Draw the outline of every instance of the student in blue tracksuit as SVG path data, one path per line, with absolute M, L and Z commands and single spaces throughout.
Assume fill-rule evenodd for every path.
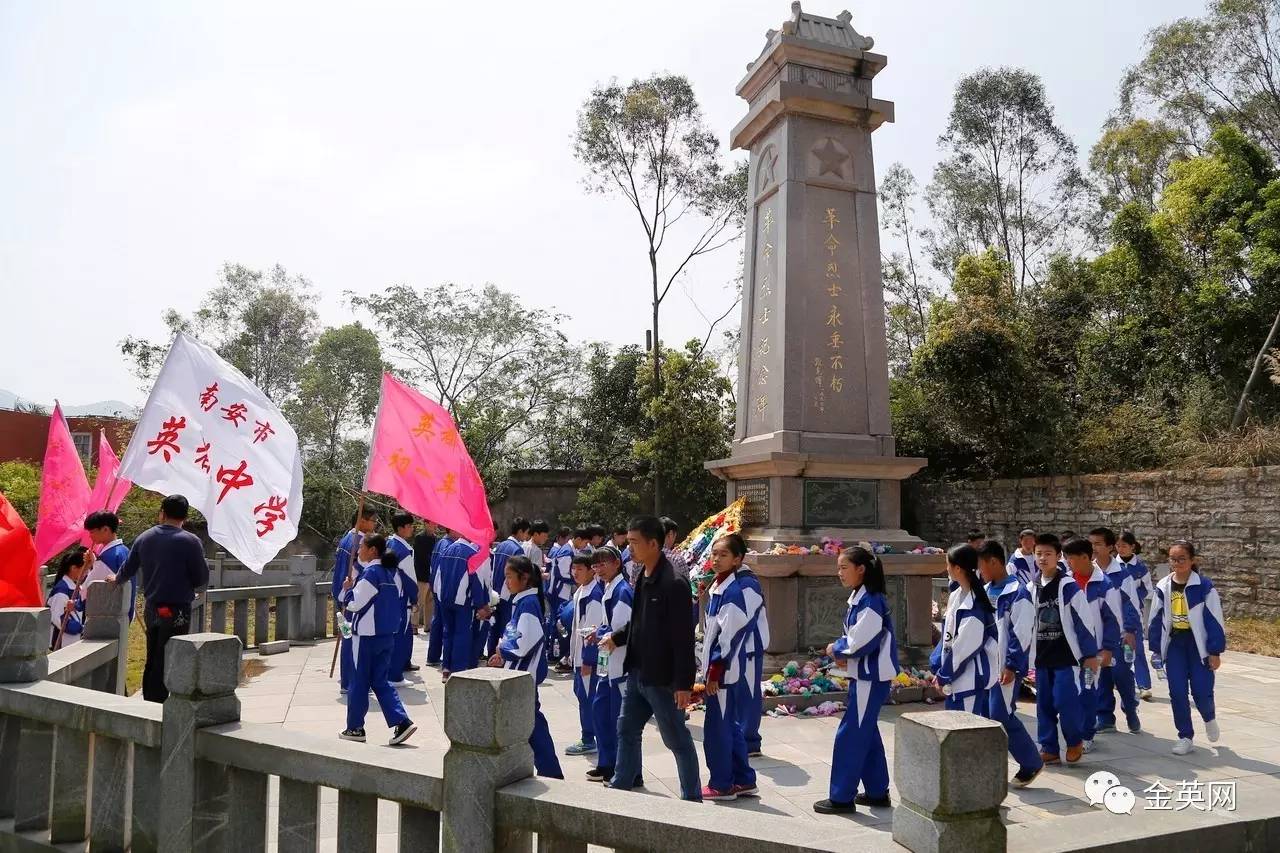
M 889 774 L 883 743 L 878 726 L 878 714 L 889 694 L 892 681 L 898 672 L 896 639 L 887 598 L 884 571 L 879 558 L 861 546 L 842 550 L 838 560 L 838 575 L 841 585 L 851 591 L 844 623 L 844 634 L 825 650 L 845 666 L 842 674 L 849 679 L 848 705 L 834 738 L 829 798 L 813 805 L 819 814 L 853 813 L 858 805 L 873 807 L 890 807 Z
M 998 541 L 988 540 L 979 551 L 979 570 L 984 581 L 986 594 L 995 607 L 998 644 L 1001 658 L 995 670 L 1000 673 L 999 681 L 988 693 L 989 718 L 1002 724 L 1007 734 L 1009 751 L 1019 768 L 1010 783 L 1016 787 L 1025 787 L 1039 775 L 1044 765 L 1037 746 L 1016 713 L 1016 701 L 1023 679 L 1027 676 L 1029 656 L 1035 624 L 1036 612 L 1031 590 L 1018 576 L 1009 572 L 1004 548 Z M 1029 552 L 1034 560 L 1034 547 Z
M 504 628 L 498 650 L 488 661 L 490 666 L 528 672 L 533 676 L 535 685 L 542 684 L 547 674 L 547 660 L 545 652 L 546 626 L 543 613 L 544 605 L 540 574 L 525 555 L 509 557 L 504 566 L 505 582 L 511 594 L 511 616 Z M 541 711 L 535 686 L 534 726 L 529 741 L 534 757 L 537 775 L 561 779 L 563 775 L 545 717 Z
M 1019 546 L 1009 559 L 1006 568 L 1007 574 L 1016 576 L 1023 585 L 1030 584 L 1038 574 L 1034 556 L 1037 534 L 1035 530 L 1028 528 L 1022 530 L 1019 535 Z
M 410 544 L 415 534 L 416 527 L 413 516 L 407 513 L 397 513 L 392 518 L 392 525 L 395 533 L 388 541 L 387 547 L 399 560 L 397 569 L 400 573 L 402 608 L 404 612 L 404 620 L 401 632 L 397 635 L 391 664 L 388 675 L 393 687 L 404 687 L 410 684 L 404 677 L 411 663 L 413 639 L 413 612 L 418 604 L 418 591 L 414 566 L 414 551 Z
M 550 609 L 557 611 L 573 599 L 575 590 L 572 566 L 573 557 L 578 554 L 590 555 L 590 528 L 581 524 L 572 534 L 567 542 L 552 549 L 544 577 L 546 582 L 545 588 Z M 554 671 L 560 673 L 569 672 L 565 646 L 558 634 L 553 634 L 548 645 L 548 657 Z
M 492 588 L 499 590 L 499 599 L 496 607 L 492 627 L 487 619 L 477 623 L 482 637 L 477 654 L 483 653 L 484 657 L 491 657 L 496 651 L 502 630 L 510 618 L 510 593 L 506 588 L 503 580 L 505 563 L 511 556 L 526 555 L 526 543 L 530 539 L 531 523 L 523 517 L 516 517 L 511 526 L 511 535 L 494 547 L 492 562 Z M 554 621 L 555 613 L 553 612 L 548 624 Z
M 1208 740 L 1212 743 L 1219 741 L 1220 731 L 1216 716 L 1214 693 L 1215 673 L 1226 648 L 1225 621 L 1219 595 L 1208 577 L 1202 574 L 1195 562 L 1196 553 L 1193 544 L 1182 539 L 1169 547 L 1170 574 L 1157 583 L 1149 630 L 1150 648 L 1163 659 L 1178 739 L 1171 751 L 1177 756 L 1192 752 L 1194 732 L 1188 696 L 1189 691 L 1204 722 Z
M 1061 547 L 1058 537 L 1052 534 L 1039 534 L 1034 552 L 1039 574 L 1031 586 L 1037 615 L 1028 666 L 1035 671 L 1038 739 L 1041 757 L 1045 764 L 1061 764 L 1059 724 L 1066 742 L 1066 762 L 1072 765 L 1084 754 L 1083 709 L 1080 693 L 1083 669 L 1096 673 L 1099 664 L 1092 610 L 1071 574 L 1061 561 Z
M 1121 654 L 1121 630 L 1122 618 L 1119 592 L 1113 587 L 1105 572 L 1093 564 L 1093 547 L 1089 540 L 1077 537 L 1062 545 L 1063 557 L 1073 578 L 1085 596 L 1085 600 L 1092 614 L 1092 623 L 1098 648 L 1099 672 L 1082 671 L 1080 689 L 1083 718 L 1082 722 L 1083 748 L 1085 753 L 1092 753 L 1097 730 L 1098 688 L 1102 677 L 1101 670 L 1112 665 L 1116 656 Z
M 1094 556 L 1094 564 L 1102 569 L 1112 586 L 1107 599 L 1108 609 L 1114 614 L 1118 607 L 1121 644 L 1115 654 L 1112 665 L 1101 670 L 1098 684 L 1097 727 L 1098 731 L 1113 731 L 1116 726 L 1116 694 L 1119 694 L 1121 707 L 1125 715 L 1129 733 L 1142 731 L 1138 711 L 1138 696 L 1134 678 L 1133 663 L 1137 657 L 1138 637 L 1141 632 L 1141 604 L 1131 572 L 1116 556 L 1116 536 L 1110 528 L 1099 527 L 1090 531 L 1089 537 Z
M 1120 561 L 1133 577 L 1139 600 L 1139 613 L 1142 620 L 1142 629 L 1137 633 L 1134 666 L 1134 676 L 1139 698 L 1145 701 L 1152 701 L 1152 677 L 1146 654 L 1147 606 L 1154 589 L 1152 573 L 1141 557 L 1141 546 L 1133 532 L 1125 529 L 1119 536 L 1117 542 L 1117 554 Z
M 430 565 L 431 591 L 433 603 L 432 618 L 429 631 L 427 660 L 428 666 L 441 666 L 443 650 L 444 615 L 441 608 L 439 567 L 441 558 L 446 549 L 455 541 L 456 535 L 442 527 L 438 533 L 438 538 L 432 552 Z
M 594 722 L 594 701 L 599 679 L 596 674 L 597 646 L 584 643 L 587 634 L 594 635 L 604 620 L 603 587 L 597 582 L 593 570 L 593 556 L 582 554 L 573 556 L 572 569 L 574 582 L 577 586 L 573 600 L 566 608 L 571 612 L 568 639 L 574 672 L 573 689 L 578 702 L 581 739 L 565 749 L 565 755 L 587 755 L 597 752 L 597 734 Z M 603 547 L 594 554 L 605 553 Z
M 397 637 L 402 632 L 403 612 L 399 558 L 387 546 L 386 538 L 375 533 L 363 538 L 356 554 L 361 571 L 358 581 L 347 575 L 343 582 L 338 599 L 350 615 L 354 664 L 351 675 L 347 712 L 347 727 L 340 735 L 341 739 L 362 742 L 366 740 L 364 725 L 369 705 L 368 692 L 373 690 L 387 724 L 392 730 L 389 745 L 403 744 L 416 730 L 388 677 Z
M 599 679 L 593 702 L 593 727 L 596 733 L 597 747 L 597 766 L 586 774 L 589 781 L 602 782 L 612 778 L 617 756 L 617 723 L 622 707 L 621 686 L 625 679 L 625 662 L 628 646 L 621 646 L 611 652 L 599 650 L 598 642 L 600 638 L 622 630 L 629 624 L 632 610 L 632 588 L 624 573 L 620 554 L 616 548 L 603 548 L 592 554 L 592 567 L 602 591 L 603 617 L 595 636 L 586 638 L 588 644 L 598 648 L 597 662 Z
M 116 512 L 98 511 L 87 515 L 84 526 L 93 544 L 102 548 L 89 570 L 83 584 L 84 588 L 92 583 L 113 578 L 122 568 L 129 555 L 129 549 L 117 535 L 119 520 Z M 128 591 L 128 618 L 131 623 L 136 617 L 137 577 L 133 576 Z
M 488 607 L 488 592 L 478 576 L 481 570 L 471 571 L 467 563 L 481 550 L 478 545 L 460 535 L 442 553 L 437 571 L 437 579 L 443 624 L 441 677 L 446 681 L 452 673 L 467 670 L 476 667 L 474 624 L 478 614 Z
M 738 704 L 737 709 L 741 714 L 741 720 L 749 758 L 761 755 L 762 747 L 760 724 L 763 709 L 762 690 L 764 659 L 770 640 L 768 621 L 762 588 L 751 566 L 743 562 L 736 572 L 749 610 L 753 615 L 753 630 L 744 647 L 744 677 L 752 700 Z
M 930 665 L 946 697 L 945 706 L 948 710 L 962 710 L 985 716 L 989 713 L 988 690 L 996 684 L 1000 674 L 997 667 L 1000 656 L 994 610 L 978 576 L 978 552 L 975 547 L 966 544 L 954 546 L 947 554 L 948 572 L 954 587 L 950 595 L 944 622 L 943 636 L 930 658 Z
M 78 548 L 63 555 L 47 598 L 50 622 L 50 651 L 79 642 L 83 628 L 85 605 L 81 592 L 81 584 L 87 573 L 87 564 L 93 557 L 87 550 Z
M 335 603 L 335 611 L 340 621 L 346 621 L 339 599 L 344 580 L 356 570 L 354 559 L 361 541 L 364 537 L 373 533 L 376 527 L 376 511 L 371 508 L 362 508 L 360 512 L 353 515 L 352 530 L 343 536 L 338 545 L 332 577 L 331 593 Z M 344 637 L 340 642 L 340 693 L 347 694 L 349 686 L 351 671 L 354 665 L 352 653 L 352 642 L 350 637 Z
M 712 542 L 711 563 L 715 576 L 708 590 L 702 670 L 706 696 L 706 709 L 703 731 L 704 753 L 709 774 L 708 784 L 702 788 L 702 800 L 724 801 L 758 794 L 755 770 L 750 766 L 742 721 L 745 715 L 739 706 L 753 700 L 747 682 L 745 650 L 755 631 L 755 609 L 746 600 L 745 591 L 736 574 L 746 553 L 745 542 L 736 534 L 728 534 Z

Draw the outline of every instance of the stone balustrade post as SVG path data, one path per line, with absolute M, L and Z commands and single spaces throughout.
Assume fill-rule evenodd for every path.
M 0 767 L 6 768 L 0 775 L 0 816 L 14 818 L 14 828 L 20 830 L 42 829 L 48 826 L 53 749 L 53 727 L 34 721 L 0 714 Z M 23 683 L 41 680 L 48 675 L 47 657 L 51 631 L 49 610 L 45 608 L 13 608 L 0 610 L 0 683 Z
M 157 818 L 158 850 L 164 853 L 225 849 L 230 840 L 232 803 L 242 807 L 227 789 L 229 772 L 214 772 L 196 759 L 195 744 L 197 729 L 239 720 L 241 708 L 235 692 L 240 673 L 242 647 L 238 638 L 221 634 L 201 633 L 171 638 L 165 649 L 165 685 L 171 693 L 164 704 L 160 769 L 160 806 Z M 266 810 L 265 798 L 259 808 Z
M 291 640 L 313 640 L 318 634 L 316 619 L 316 595 L 315 578 L 317 562 L 314 555 L 295 555 L 289 557 L 290 584 L 301 589 L 297 618 L 291 621 Z
M 92 583 L 86 589 L 85 619 L 82 640 L 116 640 L 118 644 L 115 668 L 105 671 L 101 681 L 95 679 L 93 689 L 124 695 L 126 688 L 126 678 L 128 658 L 129 602 L 129 584 Z
M 446 684 L 444 728 L 451 745 L 444 759 L 444 801 L 441 815 L 443 852 L 454 853 L 508 848 L 496 827 L 496 789 L 533 775 L 533 756 L 528 741 L 533 725 L 535 686 L 529 673 L 493 668 L 480 668 L 454 674 Z
M 1001 724 L 965 712 L 953 711 L 904 713 L 895 725 L 894 778 L 899 794 L 892 819 L 892 840 L 915 853 L 993 853 L 1006 850 L 1006 829 L 999 819 L 999 807 L 1007 793 L 1007 736 Z

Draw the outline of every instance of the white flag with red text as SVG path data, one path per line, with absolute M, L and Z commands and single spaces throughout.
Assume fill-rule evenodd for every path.
M 179 332 L 173 342 L 121 463 L 120 476 L 154 492 L 182 495 L 207 518 L 209 536 L 256 573 L 296 536 L 302 509 L 302 461 L 297 436 L 280 411 L 252 382 L 208 347 Z

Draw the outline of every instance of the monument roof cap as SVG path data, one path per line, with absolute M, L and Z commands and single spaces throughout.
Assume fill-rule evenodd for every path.
M 781 36 L 812 42 L 819 45 L 859 52 L 871 50 L 875 39 L 860 34 L 851 25 L 852 15 L 848 10 L 842 11 L 835 19 L 804 12 L 799 1 L 791 3 L 792 17 L 782 24 Z M 766 43 L 761 52 L 761 56 L 769 52 L 779 34 L 778 30 L 771 29 L 766 32 Z M 748 64 L 749 71 L 755 63 Z

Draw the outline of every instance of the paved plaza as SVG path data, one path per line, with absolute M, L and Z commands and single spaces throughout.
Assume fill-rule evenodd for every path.
M 1100 734 L 1095 751 L 1074 767 L 1047 768 L 1030 788 L 1010 791 L 1003 807 L 1011 849 L 1068 849 L 1086 833 L 1103 841 L 1149 828 L 1238 820 L 1280 801 L 1280 676 L 1280 659 L 1228 652 L 1218 676 L 1217 699 L 1223 738 L 1213 749 L 1200 736 L 1193 754 L 1180 758 L 1169 753 L 1175 736 L 1164 682 L 1156 682 L 1154 701 L 1140 705 L 1144 732 Z M 800 819 L 801 830 L 830 836 L 857 835 L 872 847 L 889 846 L 892 809 L 862 810 L 855 816 L 818 816 L 811 803 L 826 796 L 831 764 L 831 746 L 838 718 L 765 718 L 762 725 L 764 756 L 751 761 L 758 774 L 761 797 L 705 806 L 709 809 L 743 809 Z M 345 701 L 328 675 L 333 643 L 326 642 L 261 659 L 250 653 L 256 672 L 240 690 L 244 722 L 265 723 L 336 739 L 345 722 Z M 426 668 L 411 676 L 412 685 L 399 691 L 419 731 L 402 751 L 405 762 L 428 761 L 435 767 L 448 747 L 443 731 L 443 687 L 436 669 Z M 540 691 L 542 705 L 559 751 L 578 738 L 577 710 L 570 676 L 550 676 Z M 678 790 L 674 762 L 651 725 L 645 732 L 644 759 L 647 796 L 673 797 Z M 1132 815 L 1113 815 L 1086 800 L 1085 779 L 1098 770 L 1111 771 L 1138 799 Z M 884 708 L 879 722 L 893 768 L 893 724 L 899 714 L 940 708 L 917 703 Z M 584 798 L 599 789 L 582 778 L 593 762 L 588 758 L 560 756 L 567 780 L 581 784 Z M 322 849 L 335 849 L 336 791 L 323 791 Z M 381 803 L 379 849 L 395 850 L 396 805 Z M 369 749 L 382 749 L 386 730 L 374 702 L 368 719 Z M 1209 808 L 1210 782 L 1217 796 L 1236 795 L 1236 811 L 1221 803 Z M 702 712 L 693 712 L 690 726 L 701 753 Z M 1165 798 L 1143 793 L 1159 780 L 1170 792 Z M 424 640 L 417 637 L 414 660 L 425 658 Z M 796 824 L 779 825 L 780 835 L 794 835 Z M 1023 713 L 1024 722 L 1034 732 L 1034 716 Z

